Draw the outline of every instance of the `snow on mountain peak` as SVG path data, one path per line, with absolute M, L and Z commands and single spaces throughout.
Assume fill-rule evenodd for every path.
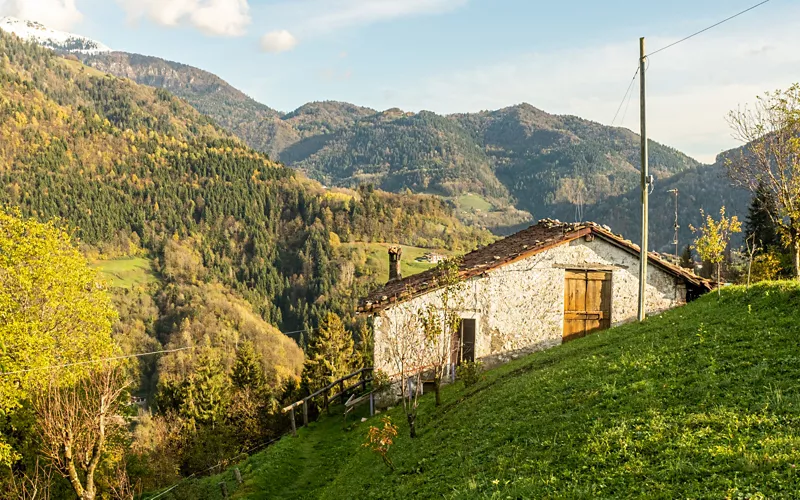
M 7 32 L 13 33 L 25 40 L 34 42 L 47 48 L 64 52 L 76 52 L 90 54 L 105 52 L 113 50 L 101 43 L 83 36 L 61 31 L 50 29 L 38 22 L 19 19 L 12 17 L 1 17 L 0 22 L 0 29 Z

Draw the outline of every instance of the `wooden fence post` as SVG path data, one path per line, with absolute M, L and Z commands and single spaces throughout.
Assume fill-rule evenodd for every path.
M 240 471 L 239 468 L 234 468 L 234 473 L 238 484 L 241 485 L 243 482 L 242 476 Z
M 223 500 L 224 499 L 228 499 L 228 494 L 227 485 L 224 481 L 219 483 L 219 486 L 221 490 Z
M 340 393 L 341 403 L 343 406 L 346 401 L 345 399 L 344 386 L 344 381 L 340 381 L 339 384 Z
M 291 420 L 292 436 L 297 437 L 296 427 L 295 416 L 294 406 L 292 406 L 291 409 L 291 414 L 290 416 Z
M 370 395 L 370 416 L 374 416 L 375 404 L 374 396 L 374 392 L 371 392 Z
M 329 415 L 330 415 L 329 400 L 329 396 L 328 391 L 325 391 L 323 395 L 324 401 L 324 406 L 328 414 Z
M 303 424 L 304 426 L 308 426 L 308 400 L 306 397 L 303 401 Z

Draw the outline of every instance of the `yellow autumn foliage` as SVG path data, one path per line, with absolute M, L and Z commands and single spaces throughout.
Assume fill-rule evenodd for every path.
M 0 417 L 7 417 L 17 410 L 33 391 L 47 383 L 53 374 L 49 366 L 101 358 L 114 354 L 116 350 L 111 334 L 116 315 L 109 296 L 82 255 L 73 247 L 70 233 L 53 223 L 42 223 L 0 210 L 0 371 L 4 373 L 0 378 Z M 88 368 L 83 365 L 55 372 L 59 381 L 68 384 L 82 376 Z M 11 463 L 17 455 L 0 435 L 0 463 Z

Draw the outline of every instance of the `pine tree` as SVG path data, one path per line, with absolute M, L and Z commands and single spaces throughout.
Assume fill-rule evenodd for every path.
M 686 245 L 683 252 L 680 257 L 680 266 L 687 269 L 694 270 L 694 262 L 691 249 L 691 245 Z
M 248 388 L 257 391 L 263 388 L 265 382 L 265 378 L 259 356 L 256 352 L 251 341 L 244 341 L 238 351 L 231 375 L 231 380 L 236 387 L 242 389 Z
M 354 362 L 355 356 L 353 339 L 351 335 L 345 328 L 339 316 L 334 313 L 329 312 L 322 321 L 316 335 L 312 337 L 309 345 L 307 358 L 304 364 L 304 370 L 303 377 L 305 385 L 312 391 L 322 387 L 350 373 L 354 368 Z
M 181 386 L 180 393 L 181 402 L 180 411 L 181 415 L 188 419 L 191 425 L 198 424 L 208 424 L 213 427 L 219 422 L 225 413 L 227 385 L 227 378 L 217 359 L 209 353 L 204 353 L 197 360 L 198 370 L 188 377 Z
M 755 241 L 757 245 L 763 248 L 780 248 L 781 244 L 779 235 L 774 220 L 777 209 L 773 194 L 762 184 L 759 184 L 750 204 L 745 226 L 745 234 L 747 238 L 755 234 Z

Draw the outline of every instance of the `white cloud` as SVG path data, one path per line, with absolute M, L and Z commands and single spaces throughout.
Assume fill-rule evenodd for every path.
M 135 20 L 145 17 L 156 23 L 166 26 L 175 26 L 186 23 L 190 24 L 202 32 L 210 35 L 229 36 L 240 36 L 245 34 L 247 26 L 251 23 L 250 10 L 247 0 L 117 0 L 127 13 L 130 19 Z
M 289 31 L 283 30 L 275 31 L 265 34 L 261 39 L 260 43 L 263 51 L 273 53 L 279 53 L 293 49 L 297 44 L 297 40 Z
M 305 29 L 318 33 L 334 31 L 355 26 L 362 26 L 409 16 L 439 14 L 453 10 L 466 4 L 466 0 L 328 0 L 324 1 L 314 0 L 305 0 L 309 7 L 317 7 L 312 11 L 318 13 L 310 17 L 306 23 Z
M 291 0 L 269 6 L 265 9 L 267 16 L 273 23 L 288 27 L 297 37 L 292 36 L 292 45 L 287 50 L 292 48 L 298 43 L 298 39 L 305 39 L 327 34 L 346 29 L 378 23 L 411 16 L 440 14 L 454 10 L 466 4 L 468 0 Z M 278 34 L 289 33 L 285 30 L 269 32 L 265 37 L 272 36 L 276 39 Z
M 39 22 L 52 29 L 68 30 L 81 20 L 83 16 L 77 8 L 75 0 L 0 0 L 0 16 L 11 16 L 23 19 Z
M 728 111 L 743 103 L 753 102 L 764 91 L 787 87 L 799 79 L 796 68 L 800 66 L 800 34 L 794 21 L 800 13 L 797 8 L 763 11 L 761 16 L 702 35 L 652 57 L 647 75 L 648 99 L 648 133 L 651 138 L 679 149 L 702 161 L 712 162 L 719 152 L 738 145 L 731 137 L 725 117 Z M 450 70 L 423 80 L 416 86 L 400 90 L 393 88 L 393 102 L 384 104 L 413 110 L 428 109 L 443 113 L 497 109 L 514 103 L 528 102 L 550 113 L 571 114 L 610 125 L 638 62 L 638 39 L 627 42 L 542 53 L 523 54 L 457 71 Z M 638 80 L 622 124 L 637 133 L 639 128 Z M 648 46 L 655 50 L 681 37 L 648 38 Z

